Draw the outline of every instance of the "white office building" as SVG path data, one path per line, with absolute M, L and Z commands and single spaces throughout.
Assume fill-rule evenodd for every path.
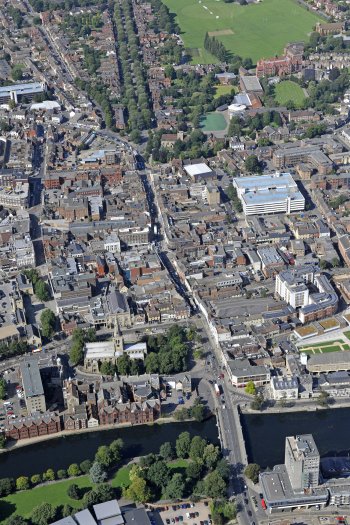
M 246 215 L 266 214 L 277 213 L 289 213 L 305 209 L 305 199 L 299 190 L 297 185 L 289 173 L 276 173 L 271 175 L 261 176 L 239 177 L 233 178 L 233 184 L 237 191 L 238 196 L 242 204 L 243 210 Z

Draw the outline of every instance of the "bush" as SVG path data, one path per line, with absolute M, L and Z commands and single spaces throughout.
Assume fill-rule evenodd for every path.
M 3 478 L 1 479 L 0 480 L 0 497 L 6 496 L 10 494 L 14 491 L 15 487 L 15 483 L 13 478 Z
M 17 478 L 16 483 L 16 490 L 20 491 L 29 489 L 30 485 L 29 480 L 29 478 L 24 476 L 20 476 L 22 477 Z
M 40 483 L 41 483 L 41 475 L 39 474 L 35 474 L 31 476 L 31 480 L 30 480 L 32 485 L 34 486 Z
M 73 477 L 78 476 L 81 474 L 80 468 L 79 468 L 78 464 L 74 463 L 69 466 L 67 472 L 69 477 Z
M 92 466 L 92 461 L 87 459 L 80 463 L 80 469 L 83 474 L 87 474 L 91 468 Z
M 78 486 L 79 485 L 73 484 L 69 486 L 67 490 L 67 495 L 71 498 L 75 500 L 79 500 L 81 497 L 81 492 Z
M 55 474 L 53 470 L 54 469 L 47 469 L 47 470 L 43 475 L 43 480 L 46 481 L 54 481 L 55 479 Z
M 61 480 L 62 479 L 68 478 L 67 477 L 68 475 L 66 470 L 64 469 L 59 469 L 57 472 L 57 478 Z

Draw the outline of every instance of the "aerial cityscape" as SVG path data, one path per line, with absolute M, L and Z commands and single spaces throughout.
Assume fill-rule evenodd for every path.
M 0 525 L 348 525 L 350 519 L 350 0 L 0 0 Z

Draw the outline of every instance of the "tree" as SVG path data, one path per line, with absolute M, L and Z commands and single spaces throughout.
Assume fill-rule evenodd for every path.
M 89 473 L 91 482 L 94 483 L 103 483 L 107 478 L 107 474 L 100 463 L 96 461 L 95 461 L 91 467 Z
M 165 489 L 165 493 L 164 494 L 166 499 L 182 499 L 185 491 L 185 484 L 181 474 L 179 473 L 175 473 L 167 485 Z
M 319 264 L 321 269 L 324 270 L 328 269 L 329 267 L 330 266 L 328 261 L 324 259 L 322 259 Z
M 92 466 L 92 461 L 88 459 L 83 461 L 82 461 L 79 466 L 81 471 L 83 474 L 87 474 L 90 470 Z
M 103 362 L 100 367 L 100 372 L 101 374 L 107 376 L 113 376 L 116 370 L 115 366 L 112 363 L 108 362 Z
M 124 354 L 118 358 L 117 361 L 117 368 L 120 376 L 121 375 L 125 376 L 129 375 L 130 369 L 130 357 L 126 354 Z
M 71 517 L 74 512 L 74 510 L 72 506 L 68 504 L 65 504 L 62 509 L 62 518 L 69 517 L 70 515 Z
M 163 460 L 158 460 L 150 466 L 147 472 L 147 479 L 159 488 L 166 485 L 170 479 L 170 469 Z
M 59 469 L 57 472 L 57 478 L 59 479 L 63 479 L 67 478 L 68 475 L 66 470 L 64 469 Z
M 187 458 L 190 450 L 191 442 L 191 438 L 189 432 L 182 432 L 178 437 L 176 441 L 176 454 L 178 458 Z
M 39 484 L 40 482 L 41 484 L 41 475 L 39 474 L 36 474 L 32 475 L 30 480 L 32 485 L 34 486 Z
M 244 475 L 249 479 L 255 484 L 258 482 L 260 470 L 260 466 L 259 465 L 255 463 L 250 463 L 252 464 L 248 464 L 244 471 Z
M 75 464 L 72 464 L 68 467 L 67 472 L 69 477 L 75 477 L 80 475 L 81 473 L 80 469 L 78 465 L 79 464 L 73 463 Z
M 329 393 L 323 390 L 322 390 L 319 395 L 317 399 L 317 403 L 321 406 L 328 406 L 330 398 Z
M 110 466 L 113 461 L 113 457 L 109 447 L 108 447 L 104 445 L 99 447 L 95 455 L 95 462 L 99 462 L 101 466 L 107 468 Z
M 123 440 L 119 438 L 119 439 L 114 440 L 109 446 L 109 450 L 112 458 L 113 463 L 119 463 L 123 456 L 123 448 L 124 444 Z
M 186 468 L 186 473 L 187 477 L 192 478 L 190 479 L 198 480 L 200 477 L 203 470 L 203 464 L 199 461 L 192 461 L 194 462 L 190 462 Z
M 209 473 L 204 481 L 205 491 L 206 495 L 211 498 L 220 498 L 225 496 L 226 492 L 226 483 L 222 476 L 216 471 L 212 471 L 214 472 Z
M 223 458 L 219 460 L 216 466 L 216 470 L 220 475 L 223 479 L 227 481 L 229 479 L 230 471 L 230 467 L 226 459 Z
M 83 502 L 85 507 L 90 507 L 93 505 L 107 501 L 113 499 L 115 496 L 114 489 L 110 484 L 102 483 L 92 490 L 84 495 Z
M 67 494 L 71 499 L 78 500 L 81 498 L 81 492 L 77 484 L 70 484 L 67 490 Z
M 17 64 L 12 68 L 11 75 L 14 81 L 16 82 L 23 79 L 23 66 L 19 64 Z
M 170 442 L 165 442 L 160 446 L 159 453 L 162 458 L 166 460 L 170 460 L 173 459 L 174 455 L 174 450 Z
M 56 324 L 56 316 L 51 310 L 47 309 L 42 312 L 40 319 L 42 333 L 45 338 L 50 339 L 51 339 L 54 333 L 55 328 Z
M 36 296 L 37 296 L 40 301 L 45 302 L 49 300 L 50 296 L 47 285 L 42 279 L 38 279 L 34 286 L 34 291 Z
M 196 421 L 201 422 L 205 419 L 205 414 L 206 410 L 204 405 L 200 402 L 198 398 L 197 397 L 196 401 L 192 407 L 191 406 L 190 413 L 191 417 L 195 419 Z
M 13 514 L 5 521 L 6 525 L 28 525 L 28 521 L 21 516 L 17 515 L 18 514 Z
M 255 385 L 253 381 L 248 381 L 248 382 L 245 387 L 245 392 L 250 395 L 255 395 L 256 393 L 256 389 Z
M 75 366 L 82 363 L 84 358 L 83 346 L 78 342 L 73 342 L 69 355 L 71 364 Z
M 54 469 L 47 469 L 47 470 L 43 475 L 43 480 L 46 481 L 54 481 L 55 479 L 55 474 L 53 470 Z
M 0 479 L 0 497 L 2 497 L 6 496 L 10 494 L 14 491 L 15 487 L 15 483 L 13 478 L 4 478 Z
M 31 515 L 31 520 L 34 525 L 48 525 L 55 520 L 56 514 L 56 508 L 49 503 L 42 503 L 34 509 Z
M 124 489 L 123 493 L 124 497 L 138 503 L 144 503 L 148 501 L 151 497 L 151 490 L 147 485 L 146 480 L 141 477 L 140 468 L 135 464 L 131 469 L 129 474 L 130 480 L 130 484 L 128 488 Z
M 340 262 L 338 258 L 336 257 L 334 257 L 331 262 L 333 268 L 339 267 L 340 266 Z
M 2 401 L 5 397 L 6 393 L 6 382 L 2 377 L 0 380 L 0 398 Z
M 206 440 L 201 438 L 200 436 L 196 436 L 192 439 L 190 447 L 189 454 L 190 459 L 194 460 L 198 459 L 203 458 L 204 451 L 207 444 Z
M 24 476 L 20 476 L 16 481 L 16 490 L 20 491 L 29 489 L 30 485 L 29 480 L 29 478 Z
M 209 470 L 213 470 L 219 460 L 220 456 L 220 451 L 219 447 L 212 444 L 208 444 L 205 448 L 203 452 L 203 461 L 206 466 Z
M 253 173 L 258 173 L 258 174 L 262 173 L 262 167 L 256 155 L 251 155 L 246 158 L 245 163 L 245 168 L 248 172 Z
M 263 407 L 264 403 L 264 398 L 262 394 L 256 394 L 254 397 L 253 401 L 251 402 L 250 406 L 252 410 L 257 410 L 261 411 Z

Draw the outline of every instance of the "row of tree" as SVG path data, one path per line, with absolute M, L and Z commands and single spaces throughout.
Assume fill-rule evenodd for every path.
M 138 142 L 141 140 L 140 131 L 151 128 L 153 124 L 152 121 L 153 116 L 151 98 L 148 87 L 147 77 L 140 53 L 140 47 L 131 0 L 127 0 L 123 2 L 116 2 L 114 10 L 114 19 L 118 41 L 118 57 L 122 82 L 122 102 L 126 109 L 126 118 L 131 140 Z
M 228 54 L 226 49 L 223 43 L 213 36 L 209 36 L 208 32 L 206 32 L 204 40 L 204 46 L 205 50 L 209 52 L 217 58 L 221 62 L 226 62 Z

